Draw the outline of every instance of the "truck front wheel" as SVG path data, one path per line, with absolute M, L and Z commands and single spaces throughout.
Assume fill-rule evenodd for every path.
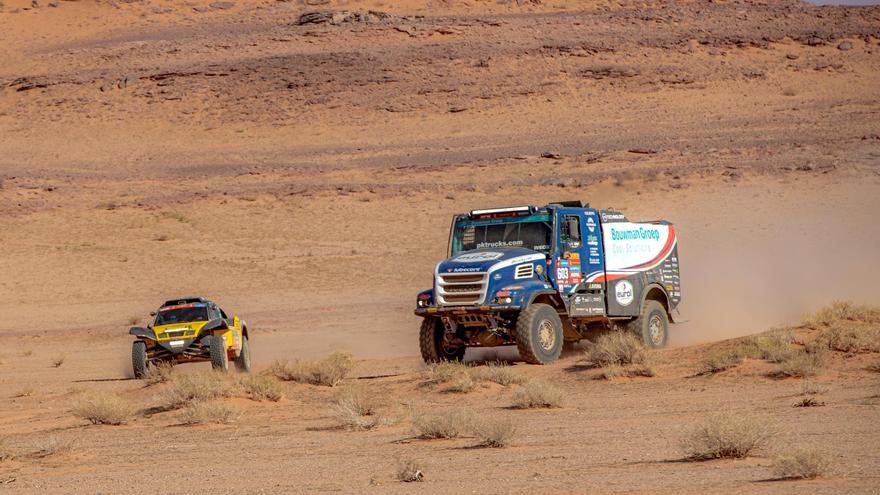
M 669 321 L 667 313 L 665 309 L 661 303 L 655 300 L 646 300 L 643 306 L 641 313 L 638 317 L 626 324 L 625 330 L 630 331 L 641 338 L 644 344 L 649 348 L 656 349 L 665 347 L 667 342 L 669 325 Z
M 558 359 L 562 350 L 564 339 L 562 322 L 556 310 L 547 304 L 535 303 L 523 310 L 518 317 L 516 325 L 516 343 L 521 358 L 525 361 L 532 364 L 548 364 Z
M 422 357 L 425 363 L 435 363 L 443 361 L 462 361 L 466 350 L 465 346 L 460 345 L 456 346 L 450 345 L 447 341 L 445 333 L 445 328 L 441 320 L 435 317 L 423 318 L 420 330 L 420 349 Z

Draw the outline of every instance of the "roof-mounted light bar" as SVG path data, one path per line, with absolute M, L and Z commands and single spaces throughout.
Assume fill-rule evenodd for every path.
M 516 207 L 512 207 L 491 209 L 475 210 L 471 211 L 471 216 L 479 216 L 495 214 L 502 213 L 511 213 L 530 212 L 531 208 L 528 206 L 518 206 Z

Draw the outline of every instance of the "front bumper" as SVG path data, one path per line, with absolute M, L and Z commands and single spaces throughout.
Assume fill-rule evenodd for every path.
M 413 313 L 418 316 L 425 317 L 436 315 L 457 315 L 478 314 L 493 313 L 511 311 L 517 311 L 522 308 L 518 305 L 514 305 L 492 305 L 470 306 L 432 306 L 421 308 L 416 308 Z

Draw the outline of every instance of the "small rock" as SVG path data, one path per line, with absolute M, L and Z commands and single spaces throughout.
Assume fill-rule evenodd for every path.
M 541 154 L 542 159 L 543 158 L 552 159 L 561 159 L 562 155 L 560 153 L 554 152 L 545 152 Z
M 797 166 L 795 170 L 800 171 L 810 171 L 815 170 L 813 166 L 809 164 L 803 164 L 805 165 L 801 165 Z
M 53 0 L 48 3 L 48 6 L 52 8 L 56 8 L 60 5 L 58 1 Z
M 799 55 L 795 54 L 787 54 L 786 57 L 787 59 L 792 60 L 797 60 L 799 57 Z
M 638 154 L 656 154 L 657 150 L 645 148 L 632 148 L 634 149 L 629 149 L 628 152 Z
M 209 8 L 216 10 L 226 10 L 230 9 L 235 6 L 235 3 L 230 1 L 216 1 L 209 4 Z
M 205 6 L 198 6 L 193 8 L 194 11 L 200 13 L 208 12 L 210 9 L 209 7 Z
M 814 36 L 812 37 L 811 37 L 806 40 L 806 44 L 809 46 L 820 46 L 825 44 L 824 40 L 815 36 Z
M 449 108 L 449 112 L 452 113 L 458 113 L 466 111 L 469 108 L 465 107 L 458 106 L 454 106 Z
M 847 51 L 851 49 L 852 49 L 852 43 L 847 41 L 844 41 L 837 45 L 837 49 L 843 51 Z
M 32 0 L 31 3 L 32 8 L 40 8 L 41 6 L 39 0 Z

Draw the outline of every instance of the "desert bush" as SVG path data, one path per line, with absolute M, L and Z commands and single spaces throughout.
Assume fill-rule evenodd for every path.
M 820 401 L 814 397 L 809 396 L 801 399 L 795 403 L 793 407 L 813 407 L 824 406 L 825 404 L 824 402 Z
M 471 372 L 472 376 L 481 381 L 490 381 L 505 386 L 513 384 L 522 384 L 526 382 L 527 378 L 521 374 L 513 370 L 511 366 L 503 364 L 497 364 L 491 362 L 482 367 L 474 367 Z
M 134 414 L 134 406 L 125 400 L 113 394 L 94 392 L 81 397 L 77 400 L 73 408 L 73 414 L 89 421 L 93 424 L 116 425 L 126 424 Z
M 457 438 L 464 432 L 469 430 L 473 422 L 472 415 L 465 411 L 456 409 L 439 413 L 414 413 L 412 417 L 412 421 L 415 432 L 418 437 L 424 439 Z
M 454 379 L 444 391 L 455 393 L 468 393 L 472 391 L 476 388 L 477 384 L 471 374 L 462 374 Z
M 352 354 L 341 352 L 336 352 L 324 359 L 316 361 L 296 361 L 292 363 L 285 361 L 276 361 L 268 368 L 268 373 L 284 381 L 291 381 L 332 387 L 337 385 L 349 374 L 353 367 Z
M 880 373 L 880 360 L 875 360 L 870 362 L 866 365 L 864 369 L 868 371 L 876 373 Z
M 801 384 L 800 393 L 799 391 L 798 395 L 817 395 L 827 393 L 830 387 L 814 382 L 810 381 L 806 381 Z
M 811 353 L 801 350 L 789 353 L 778 365 L 772 374 L 782 377 L 811 377 L 817 375 L 822 367 L 823 361 L 823 357 L 821 353 Z
M 196 400 L 188 403 L 182 410 L 180 414 L 180 420 L 182 424 L 189 425 L 212 424 L 228 424 L 233 423 L 239 419 L 241 415 L 241 411 L 237 408 L 219 401 L 207 400 Z
M 35 389 L 31 387 L 26 387 L 22 389 L 15 393 L 16 394 L 12 397 L 17 398 L 30 397 L 34 395 L 35 393 Z
M 198 401 L 206 401 L 234 396 L 238 391 L 236 384 L 231 379 L 229 374 L 216 371 L 203 371 L 199 372 L 175 375 L 168 387 L 160 395 L 167 409 L 177 409 L 185 406 L 191 402 Z
M 616 364 L 611 364 L 602 368 L 601 372 L 593 377 L 598 380 L 612 380 L 616 378 L 626 377 L 630 378 L 635 377 L 651 377 L 655 376 L 655 372 L 650 366 L 642 364 L 636 365 L 623 366 Z
M 443 361 L 438 363 L 431 363 L 426 366 L 422 373 L 422 386 L 433 386 L 446 383 L 458 379 L 462 376 L 471 374 L 474 368 L 461 362 L 453 361 Z
M 412 459 L 404 459 L 399 461 L 395 475 L 396 479 L 403 482 L 421 482 L 424 478 L 423 471 L 419 462 Z
M 647 364 L 647 352 L 641 340 L 632 333 L 623 331 L 616 331 L 600 335 L 595 344 L 591 345 L 585 352 L 589 361 L 598 366 L 642 364 Z
M 29 349 L 22 351 L 21 354 L 22 357 L 30 357 L 33 355 L 33 351 L 30 349 Z
M 57 368 L 61 367 L 64 363 L 66 359 L 66 355 L 64 354 L 60 354 L 52 359 L 52 363 L 53 367 Z
M 381 425 L 382 420 L 377 411 L 378 405 L 374 395 L 364 387 L 352 385 L 346 388 L 339 394 L 332 406 L 333 414 L 343 428 L 350 430 L 371 430 Z
M 284 387 L 277 379 L 271 376 L 246 374 L 239 377 L 239 384 L 242 391 L 252 399 L 258 401 L 263 401 L 265 400 L 275 402 L 280 401 L 284 396 L 285 391 Z
M 4 461 L 11 460 L 15 458 L 13 450 L 6 444 L 6 440 L 0 436 L 0 464 Z
M 763 447 L 775 433 L 775 429 L 769 419 L 738 413 L 727 412 L 715 414 L 706 418 L 685 434 L 680 441 L 680 447 L 687 460 L 704 460 L 720 458 L 740 458 L 745 457 L 756 450 Z
M 516 433 L 517 429 L 515 423 L 509 419 L 486 416 L 474 421 L 471 431 L 480 441 L 478 445 L 483 447 L 500 448 L 509 445 Z
M 173 364 L 166 362 L 161 362 L 148 366 L 143 378 L 147 386 L 156 384 L 169 382 L 172 378 L 173 374 Z
M 709 375 L 721 372 L 735 367 L 741 363 L 743 359 L 742 353 L 738 350 L 728 350 L 721 352 L 717 352 L 709 356 L 701 362 L 697 371 L 696 375 Z
M 812 349 L 826 349 L 851 354 L 871 352 L 880 352 L 880 327 L 874 327 L 862 325 L 846 325 L 835 322 L 821 333 L 812 344 Z
M 787 358 L 792 351 L 791 345 L 793 337 L 793 332 L 789 329 L 774 329 L 754 336 L 740 348 L 741 355 L 764 360 L 776 363 L 780 362 Z
M 832 462 L 830 456 L 824 452 L 813 448 L 798 448 L 789 453 L 778 456 L 774 461 L 772 466 L 774 474 L 777 479 L 811 479 L 828 474 L 832 471 Z
M 563 399 L 563 394 L 560 389 L 548 383 L 536 380 L 532 380 L 518 389 L 514 395 L 513 402 L 513 407 L 518 409 L 535 408 L 549 408 L 560 407 Z
M 74 452 L 78 447 L 78 441 L 74 438 L 65 438 L 52 435 L 34 444 L 34 457 L 43 458 L 58 455 L 68 454 Z
M 868 323 L 880 323 L 880 308 L 871 306 L 857 305 L 843 301 L 834 301 L 831 305 L 821 309 L 815 313 L 807 316 L 806 320 L 811 323 L 826 324 L 841 320 L 847 320 Z

